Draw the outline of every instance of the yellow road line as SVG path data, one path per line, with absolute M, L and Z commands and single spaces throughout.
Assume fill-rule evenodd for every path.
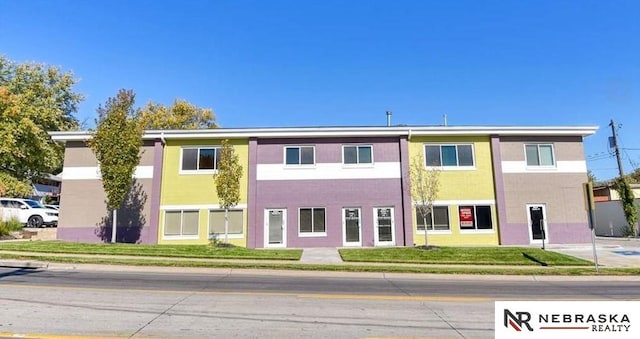
M 113 292 L 136 293 L 173 294 L 211 295 L 232 296 L 266 296 L 307 298 L 316 299 L 331 299 L 342 300 L 346 299 L 357 300 L 378 300 L 401 301 L 436 302 L 490 302 L 498 300 L 506 300 L 521 301 L 532 300 L 531 298 L 521 297 L 505 297 L 471 296 L 446 295 L 442 296 L 417 295 L 413 296 L 409 295 L 378 295 L 356 294 L 309 293 L 279 292 L 263 292 L 253 291 L 249 292 L 229 291 L 193 291 L 173 290 L 127 289 L 88 287 L 54 286 L 37 286 L 38 289 L 64 290 L 73 291 L 92 291 Z M 569 301 L 592 300 L 611 300 L 608 298 L 603 298 L 597 299 L 591 296 L 584 297 L 562 298 L 535 298 L 539 300 Z M 33 286 L 20 285 L 16 284 L 1 284 L 2 288 L 33 289 Z M 632 298 L 624 300 L 640 300 L 640 298 Z
M 29 333 L 18 333 L 4 332 L 0 332 L 0 337 L 14 338 L 35 339 L 114 339 L 129 338 L 126 336 L 97 336 L 67 335 L 51 334 Z

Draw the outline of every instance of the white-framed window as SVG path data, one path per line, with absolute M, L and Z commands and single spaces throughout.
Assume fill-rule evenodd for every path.
M 366 164 L 373 164 L 373 145 L 344 145 L 343 148 L 343 164 L 349 165 Z
M 472 144 L 425 144 L 424 153 L 425 151 L 425 162 L 427 167 L 442 167 L 446 168 L 463 167 L 473 167 L 475 163 L 474 160 L 474 150 Z
M 429 231 L 450 231 L 449 210 L 448 206 L 433 206 L 433 215 L 429 210 L 426 214 L 426 229 Z M 422 212 L 419 208 L 416 208 L 417 224 L 417 230 L 424 232 L 425 228 L 425 220 L 424 216 Z
M 460 227 L 461 230 L 492 230 L 493 228 L 491 210 L 491 206 L 487 205 L 469 205 L 465 206 L 459 206 L 458 208 Z
M 185 237 L 196 238 L 198 237 L 199 221 L 199 210 L 170 210 L 165 211 L 164 226 L 164 237 Z
M 220 147 L 213 147 L 210 146 L 206 147 L 183 147 L 181 150 L 181 162 L 180 173 L 197 173 L 201 172 L 208 173 L 212 173 L 217 170 L 220 156 Z
M 553 144 L 525 144 L 525 150 L 526 162 L 527 166 L 531 166 L 550 167 L 555 166 L 555 160 Z
M 322 236 L 326 235 L 326 208 L 299 208 L 299 236 Z
M 315 146 L 286 146 L 285 149 L 285 160 L 284 158 L 285 165 L 315 165 Z
M 225 211 L 222 209 L 216 209 L 214 210 L 209 210 L 208 234 L 210 238 L 220 238 L 224 237 L 225 231 Z M 241 209 L 232 209 L 227 212 L 229 218 L 227 235 L 231 238 L 243 238 L 244 218 L 244 211 Z

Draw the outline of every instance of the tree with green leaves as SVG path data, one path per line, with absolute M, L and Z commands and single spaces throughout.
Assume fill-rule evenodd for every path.
M 71 73 L 62 71 L 55 67 L 32 63 L 18 64 L 0 55 L 0 174 L 0 185 L 7 195 L 26 196 L 24 186 L 31 187 L 31 181 L 40 177 L 46 173 L 55 173 L 62 168 L 64 149 L 62 145 L 52 141 L 47 132 L 73 130 L 78 129 L 78 122 L 74 115 L 77 111 L 77 105 L 84 98 L 73 89 L 77 81 Z
M 198 107 L 184 100 L 176 99 L 173 104 L 169 107 L 151 102 L 141 109 L 140 116 L 145 129 L 204 129 L 217 128 L 216 118 L 212 110 Z
M 243 169 L 239 162 L 238 156 L 228 140 L 222 141 L 222 147 L 219 151 L 219 160 L 217 169 L 217 173 L 213 177 L 215 182 L 216 190 L 220 205 L 225 210 L 224 243 L 226 244 L 228 240 L 228 233 L 229 209 L 237 205 L 240 199 L 240 181 L 243 174 Z
M 410 164 L 410 183 L 411 195 L 418 213 L 418 217 L 422 217 L 424 228 L 424 235 L 425 249 L 429 249 L 427 234 L 427 218 L 433 218 L 433 204 L 437 197 L 439 190 L 439 179 L 440 171 L 433 168 L 427 168 L 424 158 L 421 154 L 414 157 Z
M 628 181 L 625 177 L 621 177 L 616 180 L 616 189 L 620 197 L 626 221 L 628 222 L 630 228 L 629 231 L 629 235 L 633 237 L 637 237 L 638 233 L 638 228 L 636 224 L 638 220 L 638 209 L 635 204 L 635 200 L 634 193 Z
M 135 94 L 130 90 L 120 90 L 114 98 L 109 98 L 104 107 L 99 105 L 96 123 L 97 127 L 88 143 L 99 163 L 102 183 L 107 198 L 106 202 L 107 208 L 113 212 L 111 243 L 116 242 L 116 231 L 117 209 L 121 207 L 132 185 L 135 170 L 140 161 L 143 129 L 138 119 L 138 113 L 134 110 Z

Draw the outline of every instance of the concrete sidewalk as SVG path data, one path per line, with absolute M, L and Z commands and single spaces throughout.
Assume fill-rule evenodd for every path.
M 618 238 L 596 237 L 596 252 L 598 263 L 600 267 L 615 268 L 636 267 L 640 267 L 640 238 Z M 555 244 L 547 245 L 546 249 L 552 251 L 571 256 L 594 262 L 593 249 L 592 244 L 553 245 Z

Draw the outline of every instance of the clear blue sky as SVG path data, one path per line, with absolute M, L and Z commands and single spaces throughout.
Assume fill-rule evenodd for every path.
M 135 90 L 140 107 L 149 101 L 169 104 L 176 98 L 185 99 L 199 106 L 213 108 L 222 127 L 384 125 L 386 110 L 393 110 L 393 124 L 440 124 L 445 113 L 450 125 L 599 125 L 598 133 L 584 141 L 588 165 L 601 180 L 616 176 L 616 163 L 607 146 L 610 118 L 623 125 L 619 131 L 627 173 L 640 161 L 640 1 L 442 1 L 304 0 L 206 1 L 42 0 L 20 1 L 0 0 L 0 53 L 17 62 L 34 61 L 55 65 L 72 72 L 81 80 L 76 89 L 87 97 L 80 107 L 79 118 L 92 124 L 97 106 L 122 88 Z

